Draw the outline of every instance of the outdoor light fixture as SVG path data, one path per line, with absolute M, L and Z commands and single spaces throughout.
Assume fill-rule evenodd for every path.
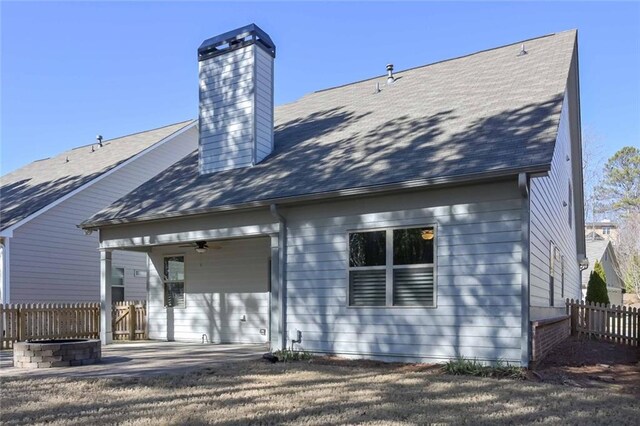
M 208 245 L 207 245 L 206 241 L 197 241 L 195 251 L 198 253 L 203 254 L 201 253 L 206 253 L 208 249 Z
M 421 236 L 423 240 L 432 240 L 434 237 L 434 233 L 433 229 L 425 229 L 421 231 Z

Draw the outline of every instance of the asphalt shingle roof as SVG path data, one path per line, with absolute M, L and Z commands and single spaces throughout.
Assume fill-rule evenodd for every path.
M 89 145 L 78 147 L 46 159 L 35 161 L 0 178 L 0 229 L 4 229 L 24 219 L 94 179 L 151 146 L 192 123 L 194 119 L 160 128 L 109 140 L 104 140 L 102 149 L 97 144 Z
M 84 226 L 184 215 L 272 200 L 404 182 L 523 170 L 548 170 L 552 158 L 562 103 L 577 35 L 575 29 L 525 41 L 526 55 L 518 56 L 522 42 L 396 73 L 397 82 L 387 87 L 385 76 L 313 93 L 275 109 L 275 151 L 257 166 L 199 175 L 197 166 L 197 151 L 174 165 L 152 182 L 145 184 L 85 222 Z M 375 93 L 376 83 L 380 83 L 381 92 Z

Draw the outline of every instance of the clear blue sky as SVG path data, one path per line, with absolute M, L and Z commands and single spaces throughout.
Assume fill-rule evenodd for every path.
M 172 2 L 103 3 L 1 2 L 1 168 L 2 175 L 31 161 L 53 155 L 75 146 L 92 143 L 99 132 L 107 139 L 196 117 L 198 93 L 196 49 L 203 39 L 252 22 L 266 30 L 277 45 L 275 92 L 276 104 L 287 103 L 311 91 L 383 74 L 385 65 L 391 62 L 399 70 L 566 29 L 579 28 L 582 125 L 600 135 L 606 157 L 625 145 L 640 145 L 640 3 L 616 3 L 350 3 L 194 3 Z

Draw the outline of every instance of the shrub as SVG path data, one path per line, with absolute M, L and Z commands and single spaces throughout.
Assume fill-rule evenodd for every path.
M 289 349 L 279 350 L 272 354 L 277 357 L 278 361 L 283 362 L 290 362 L 297 361 L 310 360 L 312 357 L 311 353 L 304 351 L 296 351 Z
M 444 365 L 443 369 L 447 374 L 458 375 L 466 375 L 482 377 L 507 378 L 516 379 L 524 379 L 525 375 L 524 370 L 520 367 L 501 360 L 498 360 L 494 366 L 486 366 L 474 359 L 473 360 L 462 357 L 459 357 L 454 360 L 449 361 Z
M 594 268 L 590 275 L 587 287 L 586 301 L 592 303 L 601 303 L 606 305 L 610 303 L 607 291 L 606 284 L 604 277 L 605 273 L 600 263 L 596 261 Z

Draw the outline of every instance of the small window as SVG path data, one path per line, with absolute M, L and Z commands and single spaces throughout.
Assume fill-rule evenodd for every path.
M 571 182 L 569 182 L 568 185 L 568 223 L 570 228 L 572 227 L 573 207 L 573 196 Z
M 549 263 L 549 306 L 554 307 L 555 273 L 555 265 L 557 249 L 552 241 L 550 244 Z
M 418 227 L 403 229 L 392 229 L 349 233 L 349 306 L 435 306 L 434 253 L 435 227 Z
M 561 255 L 561 296 L 564 301 L 565 295 L 565 257 Z
M 112 303 L 124 301 L 125 299 L 125 290 L 124 286 L 125 280 L 124 281 L 125 273 L 125 268 L 112 267 L 111 281 Z
M 609 227 L 603 227 L 602 230 L 603 235 L 610 235 L 610 232 L 611 228 Z
M 164 258 L 164 275 L 163 279 L 164 283 L 164 303 L 165 307 L 185 307 L 185 296 L 184 292 L 185 276 L 185 269 L 184 256 L 170 256 Z

